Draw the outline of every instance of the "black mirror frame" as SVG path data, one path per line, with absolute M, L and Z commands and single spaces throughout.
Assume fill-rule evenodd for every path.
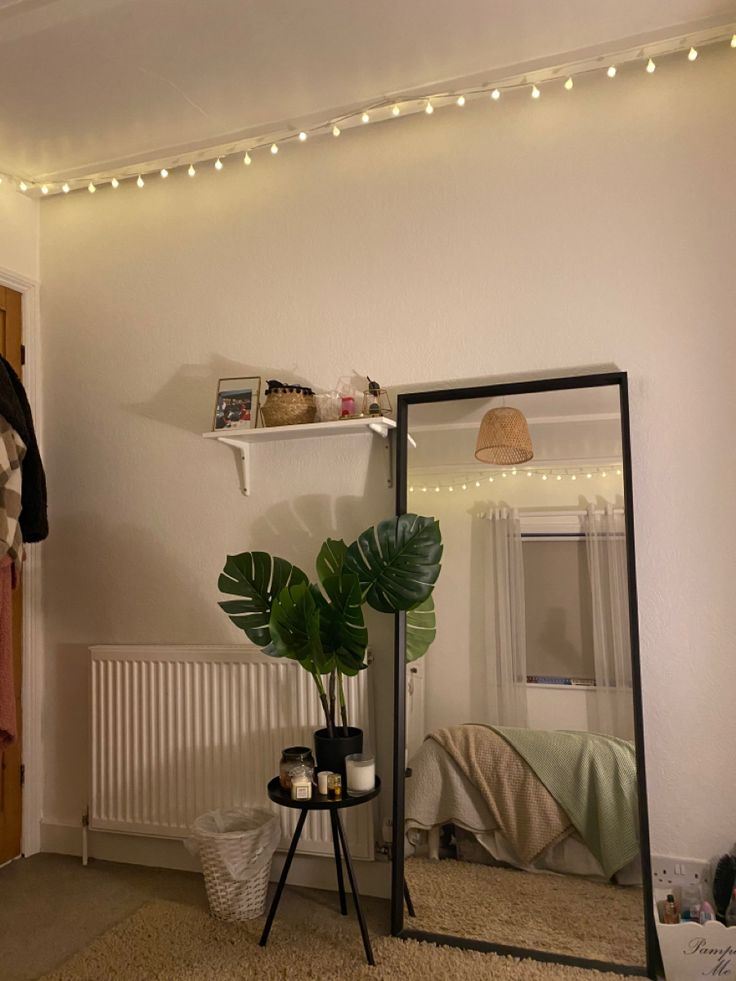
M 628 381 L 626 372 L 608 372 L 500 384 L 409 392 L 398 395 L 396 441 L 396 514 L 407 513 L 408 413 L 411 405 L 572 389 L 617 386 L 619 390 L 627 546 L 627 563 L 635 741 L 638 789 L 639 825 L 645 930 L 646 964 L 640 967 L 612 963 L 413 929 L 404 927 L 404 848 L 406 708 L 405 614 L 397 614 L 395 623 L 393 778 L 391 908 L 391 935 L 397 937 L 408 938 L 452 946 L 624 974 L 655 978 L 659 955 L 655 919 L 649 831 L 642 702 L 635 551 Z

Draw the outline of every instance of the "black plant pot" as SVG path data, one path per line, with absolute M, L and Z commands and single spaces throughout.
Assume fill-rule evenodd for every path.
M 346 778 L 345 767 L 345 757 L 351 754 L 361 753 L 363 748 L 363 731 L 356 727 L 348 727 L 348 736 L 343 735 L 345 729 L 341 726 L 335 726 L 335 736 L 330 737 L 326 728 L 315 731 L 314 735 L 315 755 L 318 769 L 341 773 L 344 782 Z

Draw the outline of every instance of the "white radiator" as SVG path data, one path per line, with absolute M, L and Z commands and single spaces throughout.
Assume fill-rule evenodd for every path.
M 282 747 L 312 744 L 312 732 L 325 723 L 311 677 L 293 661 L 266 657 L 255 646 L 96 646 L 91 648 L 91 763 L 89 829 L 184 839 L 194 818 L 209 809 L 268 803 L 265 784 L 277 773 Z M 364 806 L 343 812 L 354 858 L 374 858 L 373 806 Z M 370 669 L 345 682 L 351 724 L 363 728 L 367 745 L 371 743 Z M 333 855 L 328 813 L 311 813 L 301 837 L 299 852 Z M 282 818 L 282 846 L 287 848 L 298 812 L 272 805 Z

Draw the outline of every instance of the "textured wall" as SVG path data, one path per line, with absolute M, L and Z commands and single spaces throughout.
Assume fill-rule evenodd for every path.
M 25 197 L 10 185 L 3 183 L 0 187 L 0 269 L 5 269 L 29 279 L 37 280 L 39 276 L 39 202 Z
M 260 156 L 248 170 L 231 160 L 223 171 L 169 179 L 46 201 L 41 209 L 47 459 L 53 531 L 46 548 L 46 818 L 76 822 L 86 802 L 86 644 L 109 642 L 233 642 L 239 637 L 216 607 L 215 579 L 226 551 L 262 546 L 307 562 L 325 533 L 351 535 L 392 507 L 383 479 L 381 448 L 343 440 L 262 446 L 255 452 L 253 497 L 240 497 L 231 451 L 197 437 L 208 426 L 217 376 L 291 372 L 327 388 L 353 368 L 393 385 L 429 386 L 444 380 L 525 376 L 616 366 L 630 372 L 646 727 L 654 848 L 667 854 L 705 855 L 732 843 L 736 787 L 724 778 L 731 750 L 736 686 L 733 647 L 736 619 L 732 577 L 736 522 L 730 499 L 736 476 L 733 452 L 735 263 L 734 228 L 736 136 L 733 102 L 736 56 L 728 50 L 662 64 L 654 77 L 638 72 L 584 81 L 534 102 L 521 95 L 359 130 Z M 390 729 L 390 635 L 376 635 L 382 770 L 387 776 Z

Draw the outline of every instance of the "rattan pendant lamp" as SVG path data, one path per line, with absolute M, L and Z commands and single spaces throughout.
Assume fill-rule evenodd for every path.
M 490 410 L 483 416 L 478 434 L 475 456 L 480 462 L 498 465 L 514 465 L 523 463 L 533 458 L 532 444 L 526 418 L 520 410 L 512 407 L 501 406 Z

